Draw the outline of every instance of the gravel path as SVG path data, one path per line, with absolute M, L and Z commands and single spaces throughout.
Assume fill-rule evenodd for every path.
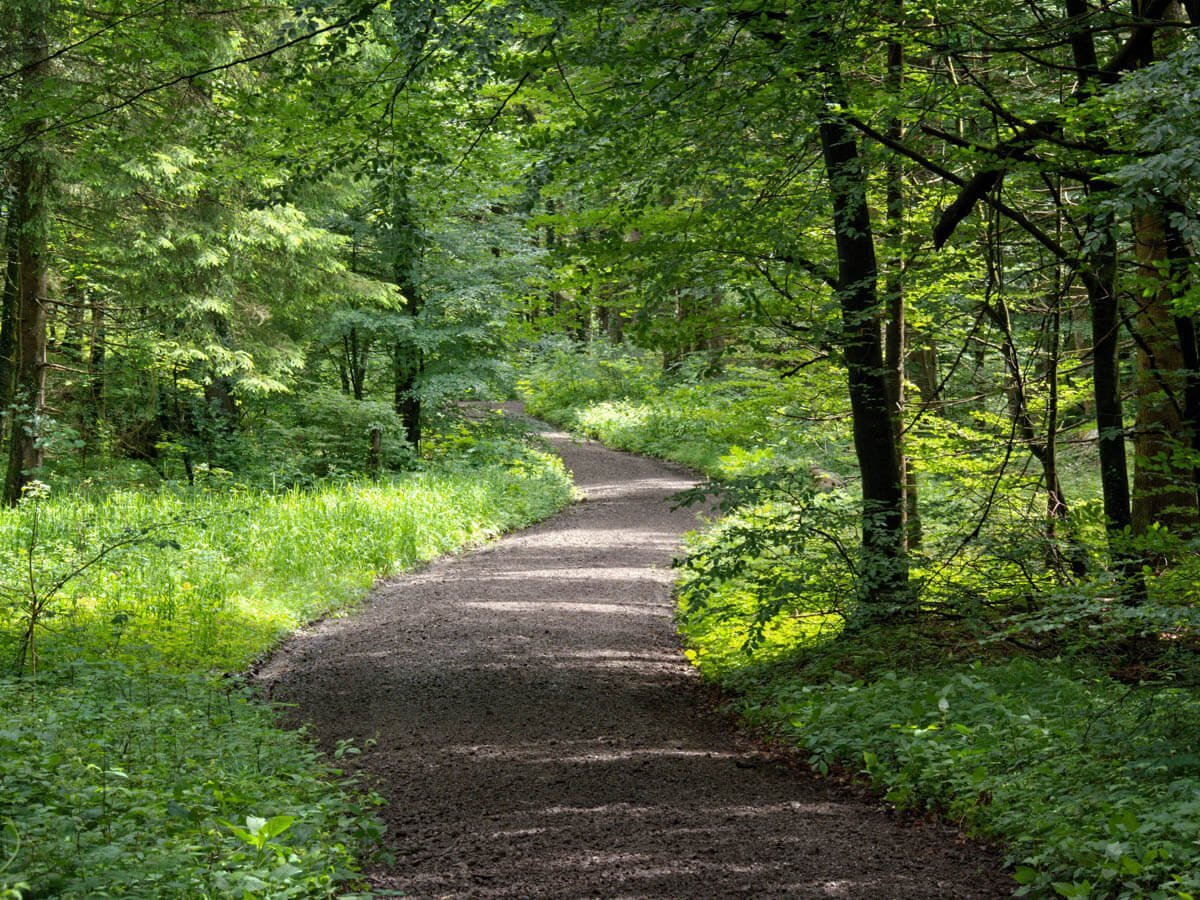
M 1013 884 L 998 872 L 997 857 L 940 826 L 900 826 L 874 803 L 790 768 L 758 750 L 708 707 L 692 671 L 679 654 L 672 626 L 670 562 L 683 532 L 696 525 L 693 511 L 672 510 L 665 498 L 692 483 L 680 469 L 549 433 L 587 499 L 545 523 L 458 558 L 448 559 L 379 587 L 358 616 L 323 623 L 291 640 L 258 675 L 276 700 L 294 704 L 296 720 L 311 722 L 323 745 L 345 738 L 377 741 L 358 761 L 383 792 L 394 862 L 370 873 L 373 886 L 415 897 L 626 897 L 689 898 L 746 897 L 980 898 L 1009 896 Z

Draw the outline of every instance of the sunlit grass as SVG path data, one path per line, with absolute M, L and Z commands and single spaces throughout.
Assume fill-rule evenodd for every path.
M 35 517 L 38 531 L 31 558 L 39 591 L 110 545 L 140 531 L 141 536 L 70 579 L 48 611 L 39 639 L 45 661 L 52 666 L 57 651 L 118 657 L 133 647 L 151 647 L 165 664 L 180 670 L 236 670 L 243 667 L 280 635 L 313 618 L 344 608 L 376 579 L 535 520 L 562 506 L 570 495 L 565 476 L 555 461 L 543 457 L 508 466 L 499 464 L 420 472 L 385 482 L 358 481 L 276 493 L 237 487 L 181 492 L 119 492 L 97 495 L 55 496 L 0 515 L 0 582 L 10 596 L 5 648 L 11 655 L 23 596 L 29 593 L 27 572 Z
M 273 728 L 272 715 L 232 678 L 212 678 L 213 674 L 239 672 L 300 623 L 350 609 L 374 581 L 545 517 L 571 500 L 570 481 L 557 458 L 511 440 L 472 444 L 470 456 L 384 481 L 343 481 L 280 493 L 211 481 L 198 489 L 60 491 L 0 513 L 0 666 L 11 671 L 35 610 L 36 679 L 31 653 L 24 653 L 24 676 L 0 678 L 0 896 L 162 896 L 342 896 L 381 827 L 359 787 L 351 785 L 300 737 Z M 267 838 L 263 821 L 283 830 Z

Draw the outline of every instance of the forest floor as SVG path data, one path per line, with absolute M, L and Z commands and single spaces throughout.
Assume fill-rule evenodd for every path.
M 552 519 L 483 548 L 381 585 L 354 617 L 326 621 L 290 640 L 258 674 L 262 686 L 328 747 L 351 738 L 364 750 L 353 762 L 384 797 L 391 860 L 368 872 L 374 889 L 415 897 L 636 897 L 681 898 L 754 897 L 977 898 L 1010 896 L 1014 884 L 1000 869 L 998 855 L 941 825 L 897 820 L 868 795 L 820 778 L 757 745 L 717 711 L 680 651 L 672 622 L 672 557 L 684 532 L 696 526 L 696 511 L 672 509 L 669 497 L 693 483 L 685 470 L 550 431 L 544 433 L 572 471 L 585 500 Z

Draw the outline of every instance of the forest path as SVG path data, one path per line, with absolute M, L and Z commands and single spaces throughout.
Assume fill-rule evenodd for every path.
M 287 643 L 258 675 L 276 700 L 294 704 L 293 718 L 312 723 L 323 746 L 346 738 L 377 741 L 355 761 L 384 793 L 394 863 L 369 873 L 373 886 L 415 897 L 646 897 L 665 898 L 770 897 L 959 898 L 1009 896 L 1013 883 L 999 873 L 996 858 L 943 826 L 900 826 L 876 805 L 761 754 L 705 702 L 694 672 L 679 652 L 672 624 L 671 561 L 683 532 L 696 526 L 694 511 L 672 509 L 668 497 L 693 483 L 681 469 L 547 431 L 587 499 L 552 519 L 483 548 L 380 585 L 357 616 L 322 623 Z

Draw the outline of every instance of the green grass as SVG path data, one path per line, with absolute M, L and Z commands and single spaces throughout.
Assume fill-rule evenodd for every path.
M 18 658 L 33 603 L 43 603 L 35 632 L 36 674 L 28 651 L 23 676 L 0 678 L 0 896 L 325 896 L 342 891 L 379 828 L 361 794 L 299 737 L 274 728 L 271 714 L 222 673 L 241 671 L 299 623 L 349 609 L 375 580 L 547 516 L 570 501 L 570 483 L 558 459 L 510 438 L 462 440 L 453 459 L 385 481 L 352 480 L 277 493 L 216 481 L 201 489 L 56 493 L 0 515 L 0 666 Z M 47 590 L 99 553 L 103 558 L 66 580 L 57 594 Z
M 518 387 L 530 413 L 592 437 L 612 447 L 669 459 L 693 467 L 713 477 L 736 475 L 755 470 L 817 463 L 845 471 L 850 462 L 848 422 L 831 418 L 818 429 L 797 427 L 804 418 L 824 418 L 831 412 L 821 391 L 798 390 L 798 385 L 772 372 L 750 367 L 733 368 L 714 378 L 694 382 L 663 376 L 652 357 L 615 351 L 591 353 L 560 351 L 530 363 Z

